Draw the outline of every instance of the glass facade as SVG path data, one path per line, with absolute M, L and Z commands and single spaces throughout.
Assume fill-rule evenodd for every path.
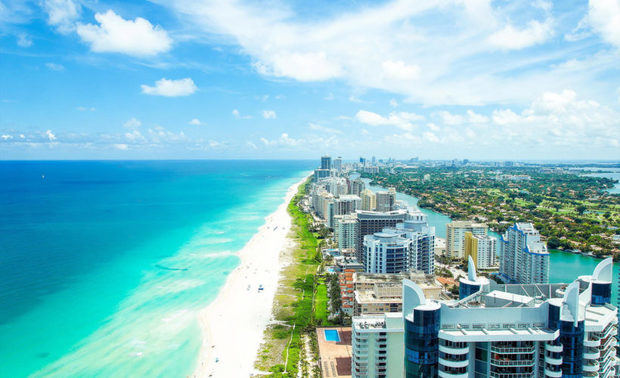
M 465 282 L 461 281 L 459 284 L 459 299 L 462 299 L 471 295 L 477 292 L 481 289 L 481 285 L 476 285 L 466 284 Z
M 407 378 L 422 377 L 436 377 L 438 373 L 438 334 L 440 327 L 440 309 L 427 311 L 414 309 L 413 314 L 413 322 L 407 319 L 405 321 L 405 370 Z
M 592 283 L 592 292 L 591 303 L 593 306 L 602 305 L 610 303 L 611 299 L 611 284 L 603 283 Z
M 563 350 L 562 355 L 563 359 L 562 370 L 562 376 L 568 378 L 573 378 L 582 377 L 583 365 L 583 344 L 585 332 L 584 321 L 578 322 L 576 327 L 572 321 L 560 321 L 560 341 L 563 346 Z

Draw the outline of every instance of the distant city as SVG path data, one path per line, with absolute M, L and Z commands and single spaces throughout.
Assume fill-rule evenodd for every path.
M 334 282 L 338 287 L 339 298 L 332 298 L 332 317 L 340 317 L 343 326 L 337 330 L 350 342 L 334 351 L 320 329 L 317 330 L 321 357 L 321 369 L 329 369 L 330 364 L 350 364 L 350 375 L 354 377 L 538 377 L 587 376 L 610 377 L 620 373 L 620 360 L 616 359 L 617 309 L 611 302 L 613 275 L 611 258 L 603 259 L 590 275 L 577 277 L 566 283 L 549 283 L 550 253 L 533 222 L 515 222 L 507 226 L 499 238 L 491 235 L 487 224 L 474 220 L 457 220 L 446 224 L 446 239 L 437 236 L 435 227 L 429 226 L 427 215 L 397 198 L 396 188 L 372 185 L 369 176 L 417 166 L 418 158 L 405 161 L 360 158 L 357 162 L 345 162 L 339 157 L 322 156 L 302 205 L 313 217 L 315 223 L 328 230 L 327 244 L 323 251 L 330 272 L 338 277 Z M 517 182 L 531 179 L 527 174 L 501 174 L 497 179 Z M 444 162 L 425 162 L 431 165 L 461 166 L 471 164 L 466 159 Z M 512 167 L 525 163 L 505 162 L 475 163 L 489 166 Z M 342 362 L 348 352 L 351 358 Z

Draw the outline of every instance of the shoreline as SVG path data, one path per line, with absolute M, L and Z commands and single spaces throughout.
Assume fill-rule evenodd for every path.
M 307 181 L 305 177 L 289 187 L 283 201 L 276 210 L 265 218 L 265 222 L 238 253 L 241 262 L 228 276 L 224 285 L 213 302 L 198 312 L 198 320 L 202 334 L 202 344 L 192 377 L 242 377 L 254 374 L 254 365 L 265 329 L 272 318 L 273 303 L 282 268 L 279 254 L 284 250 L 293 246 L 294 242 L 289 236 L 293 220 L 287 211 L 288 205 L 297 192 L 300 185 Z

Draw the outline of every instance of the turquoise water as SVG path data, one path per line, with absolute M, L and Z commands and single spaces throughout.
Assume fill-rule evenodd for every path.
M 600 177 L 604 177 L 613 179 L 618 181 L 613 187 L 606 190 L 612 194 L 620 194 L 620 168 L 604 168 L 605 173 L 595 173 L 587 174 L 587 176 Z M 598 170 L 602 170 L 599 168 L 592 167 L 584 169 Z
M 159 162 L 0 162 L 0 233 L 3 239 L 0 250 L 0 377 L 41 376 L 153 376 L 182 377 L 192 372 L 201 341 L 195 313 L 215 298 L 227 275 L 239 262 L 235 254 L 251 237 L 264 220 L 282 201 L 288 187 L 305 175 L 314 163 L 301 161 L 163 161 Z
M 588 256 L 570 253 L 558 250 L 550 250 L 550 282 L 555 283 L 569 283 L 581 275 L 591 275 L 596 265 L 602 260 Z M 445 238 L 446 234 L 446 224 L 451 223 L 451 218 L 443 214 L 427 209 L 422 208 L 421 211 L 428 216 L 428 224 L 435 227 L 437 236 Z M 402 193 L 397 193 L 397 199 L 417 208 L 418 198 Z M 618 292 L 618 282 L 620 270 L 616 262 L 614 265 L 614 288 L 612 291 L 612 298 L 616 300 Z M 381 186 L 367 185 L 369 189 L 374 191 L 381 190 L 386 190 Z M 488 234 L 499 238 L 499 234 L 491 231 Z
M 325 340 L 328 341 L 340 342 L 340 338 L 339 335 L 338 330 L 326 330 L 328 329 L 324 330 Z

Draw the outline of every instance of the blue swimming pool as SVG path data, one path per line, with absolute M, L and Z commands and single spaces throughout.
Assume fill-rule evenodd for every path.
M 333 341 L 338 342 L 342 341 L 340 339 L 338 330 L 332 329 L 326 329 L 325 331 L 324 329 L 325 340 L 328 341 Z

